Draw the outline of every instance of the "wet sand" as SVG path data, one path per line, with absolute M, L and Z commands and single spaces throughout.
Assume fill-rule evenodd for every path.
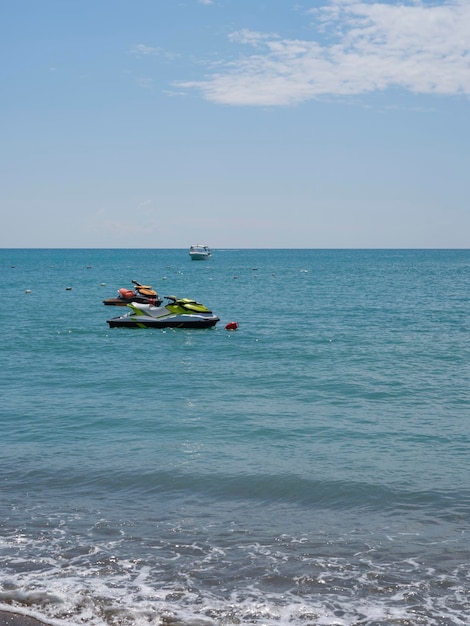
M 0 626 L 44 626 L 43 623 L 33 618 L 13 613 L 5 612 L 0 610 Z

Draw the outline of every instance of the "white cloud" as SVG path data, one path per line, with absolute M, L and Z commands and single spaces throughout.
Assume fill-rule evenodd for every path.
M 152 56 L 160 54 L 161 50 L 160 48 L 157 48 L 149 46 L 142 44 L 136 44 L 132 49 L 132 53 L 138 56 Z
M 470 95 L 470 1 L 463 0 L 432 6 L 417 3 L 412 5 L 357 2 L 353 0 L 334 0 L 320 9 L 312 9 L 309 13 L 319 32 L 319 40 L 305 40 L 283 39 L 277 35 L 241 30 L 229 36 L 232 42 L 247 45 L 253 49 L 252 53 L 227 63 L 201 81 L 179 83 L 178 87 L 199 89 L 207 100 L 234 105 L 288 105 L 327 95 L 352 95 L 399 87 L 414 93 L 454 95 Z M 328 43 L 321 43 L 325 35 L 329 36 Z

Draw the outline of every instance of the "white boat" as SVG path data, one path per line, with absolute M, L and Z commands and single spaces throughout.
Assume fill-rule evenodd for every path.
M 206 245 L 196 244 L 190 246 L 189 254 L 192 260 L 203 260 L 209 258 L 211 255 L 210 249 Z

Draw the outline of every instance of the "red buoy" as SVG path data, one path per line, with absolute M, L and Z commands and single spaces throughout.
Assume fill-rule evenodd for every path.
M 226 331 L 227 330 L 236 330 L 238 327 L 238 323 L 234 321 L 230 322 L 225 326 Z

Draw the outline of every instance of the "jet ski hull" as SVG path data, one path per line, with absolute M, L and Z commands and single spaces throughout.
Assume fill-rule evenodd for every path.
M 118 306 L 127 306 L 132 302 L 137 302 L 145 304 L 159 305 L 163 302 L 160 298 L 156 298 L 150 299 L 146 297 L 133 296 L 133 297 L 127 300 L 119 297 L 109 298 L 103 301 L 103 305 Z
M 117 327 L 121 327 L 142 328 L 146 327 L 163 328 L 171 327 L 178 328 L 209 328 L 215 326 L 220 319 L 216 316 L 179 315 L 160 318 L 155 318 L 143 315 L 126 315 L 106 320 L 110 328 Z

